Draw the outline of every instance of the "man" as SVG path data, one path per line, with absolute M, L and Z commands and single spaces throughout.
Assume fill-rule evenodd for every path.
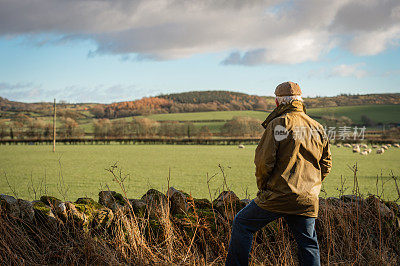
M 232 227 L 232 231 L 226 265 L 248 265 L 249 255 L 252 243 L 253 234 L 273 220 L 284 217 L 297 241 L 299 253 L 299 260 L 301 265 L 320 265 L 319 249 L 315 227 L 315 219 L 318 214 L 319 201 L 318 197 L 323 179 L 327 176 L 331 168 L 331 155 L 328 140 L 322 126 L 307 115 L 301 96 L 301 89 L 297 83 L 286 82 L 277 86 L 275 91 L 277 107 L 262 124 L 265 131 L 255 151 L 256 178 L 258 190 L 257 197 L 236 215 Z

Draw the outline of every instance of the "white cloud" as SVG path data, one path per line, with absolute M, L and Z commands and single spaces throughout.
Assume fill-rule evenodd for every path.
M 345 64 L 339 65 L 333 68 L 331 76 L 350 77 L 362 78 L 363 77 L 367 75 L 367 71 L 360 69 L 362 67 L 366 64 L 362 63 L 359 63 L 357 64 L 347 65 Z
M 400 32 L 400 24 L 399 26 L 395 26 L 388 29 L 372 32 L 367 32 L 361 33 L 355 36 L 349 43 L 348 47 L 354 54 L 359 55 L 375 55 L 384 51 L 389 47 L 398 45 L 397 41 L 399 40 Z
M 309 61 L 315 61 L 335 47 L 343 47 L 358 55 L 371 55 L 379 53 L 398 43 L 400 32 L 400 2 L 396 0 L 301 0 L 297 1 L 281 0 L 222 0 L 218 1 L 208 0 L 96 0 L 34 0 L 0 0 L 0 36 L 37 36 L 37 42 L 67 41 L 77 39 L 92 40 L 97 44 L 97 50 L 90 55 L 103 54 L 131 55 L 139 60 L 165 60 L 186 57 L 196 54 L 203 53 L 234 51 L 221 63 L 252 65 L 267 63 L 293 64 Z M 43 35 L 52 37 L 43 40 Z
M 153 96 L 160 93 L 160 91 L 143 88 L 139 88 L 134 85 L 127 85 L 119 84 L 111 86 L 101 84 L 89 87 L 85 86 L 73 85 L 60 89 L 49 89 L 33 83 L 8 83 L 0 82 L 0 96 L 14 101 L 34 102 L 47 101 L 51 101 L 55 98 L 58 100 L 66 100 L 69 102 L 96 102 L 107 103 L 133 100 L 144 97 Z

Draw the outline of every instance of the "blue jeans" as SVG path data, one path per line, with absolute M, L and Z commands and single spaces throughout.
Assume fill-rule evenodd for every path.
M 319 249 L 315 227 L 315 218 L 297 215 L 287 215 L 268 211 L 259 207 L 253 200 L 235 216 L 232 227 L 232 231 L 227 258 L 226 259 L 226 265 L 248 265 L 249 255 L 251 249 L 253 234 L 271 222 L 281 217 L 284 217 L 292 232 L 297 242 L 299 253 L 298 253 L 300 265 L 320 265 L 320 260 Z

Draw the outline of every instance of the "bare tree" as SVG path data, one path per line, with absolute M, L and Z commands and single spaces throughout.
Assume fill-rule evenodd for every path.
M 111 123 L 109 119 L 105 118 L 106 119 L 100 119 L 95 121 L 94 124 L 94 133 L 96 137 L 107 138 L 111 136 Z
M 82 135 L 83 135 L 83 131 L 80 128 L 77 122 L 73 119 L 68 117 L 68 118 L 63 119 L 63 124 L 60 130 L 61 130 L 61 135 L 66 138 L 69 138 L 78 137 Z

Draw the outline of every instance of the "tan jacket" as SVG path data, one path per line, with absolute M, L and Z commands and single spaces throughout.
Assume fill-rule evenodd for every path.
M 256 149 L 255 158 L 257 184 L 259 191 L 255 200 L 257 205 L 267 210 L 280 213 L 302 215 L 310 217 L 317 217 L 319 204 L 318 196 L 320 192 L 322 180 L 327 176 L 330 171 L 332 163 L 329 142 L 322 126 L 317 122 L 306 115 L 304 105 L 299 101 L 294 101 L 290 104 L 279 106 L 269 115 L 263 125 L 266 129 Z

